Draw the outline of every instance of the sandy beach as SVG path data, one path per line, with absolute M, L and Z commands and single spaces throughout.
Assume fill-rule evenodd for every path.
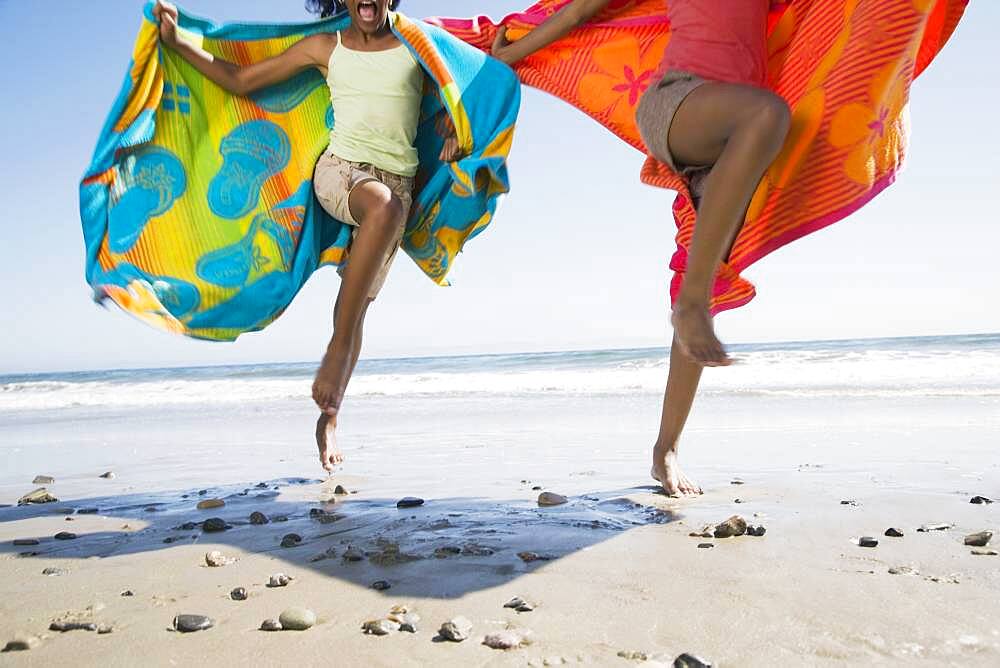
M 717 666 L 830 665 L 996 665 L 1000 660 L 1000 556 L 963 544 L 970 533 L 997 530 L 1000 503 L 969 503 L 973 496 L 1000 497 L 1000 470 L 994 456 L 1000 425 L 1000 395 L 986 388 L 968 394 L 936 389 L 932 391 L 775 393 L 707 392 L 693 416 L 683 456 L 707 493 L 694 501 L 665 498 L 644 475 L 658 402 L 651 392 L 516 394 L 469 392 L 460 395 L 356 393 L 342 433 L 348 464 L 344 472 L 322 480 L 309 437 L 314 413 L 304 401 L 150 408 L 78 406 L 58 411 L 6 410 L 0 426 L 5 469 L 0 480 L 0 528 L 0 645 L 26 634 L 39 639 L 29 651 L 2 653 L 3 665 L 436 665 L 670 665 L 685 651 Z M 261 623 L 296 607 L 314 611 L 317 624 L 306 631 L 261 632 Z M 406 606 L 418 631 L 365 635 L 362 623 L 386 618 L 393 606 Z M 723 538 L 692 536 L 735 515 L 767 533 Z M 460 616 L 472 622 L 468 639 L 456 643 L 437 637 L 442 623 Z M 214 623 L 208 630 L 181 634 L 170 627 L 178 614 L 205 615 Z M 484 637 L 510 629 L 523 646 L 502 651 L 483 645 Z M 111 632 L 49 630 L 51 623 L 67 619 L 105 625 Z M 17 499 L 42 486 L 59 501 L 16 507 Z M 542 491 L 566 496 L 566 504 L 539 507 Z M 233 563 L 210 568 L 205 556 L 214 550 Z M 268 587 L 269 578 L 282 572 L 293 578 L 286 587 Z M 503 606 L 516 596 L 531 604 L 523 613 Z M 396 508 L 403 496 L 424 499 L 419 507 Z M 200 511 L 196 505 L 211 498 L 225 505 Z M 221 518 L 225 531 L 210 532 L 209 518 Z M 32 485 L 35 475 L 53 476 L 52 484 Z M 250 523 L 254 512 L 265 514 L 268 524 Z M 858 546 L 861 537 L 874 537 L 877 547 Z M 245 588 L 247 600 L 231 599 L 236 587 Z

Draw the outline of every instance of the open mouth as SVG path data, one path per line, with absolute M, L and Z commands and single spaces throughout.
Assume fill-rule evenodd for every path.
M 371 0 L 362 0 L 358 5 L 358 15 L 363 21 L 370 22 L 375 21 L 378 13 L 377 6 L 375 2 Z

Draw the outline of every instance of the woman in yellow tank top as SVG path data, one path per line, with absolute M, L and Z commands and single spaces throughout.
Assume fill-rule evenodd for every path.
M 177 7 L 161 0 L 153 11 L 160 21 L 161 40 L 206 76 L 231 93 L 245 96 L 315 67 L 327 78 L 336 121 L 328 148 L 316 165 L 313 182 L 317 199 L 331 216 L 354 227 L 348 262 L 340 266 L 342 281 L 334 312 L 334 331 L 313 386 L 313 397 L 321 411 L 315 433 L 322 465 L 329 471 L 344 460 L 335 440 L 336 423 L 343 397 L 360 352 L 364 319 L 368 307 L 380 290 L 402 238 L 413 195 L 413 178 L 417 170 L 416 136 L 424 81 L 422 68 L 405 45 L 396 38 L 390 27 L 399 0 L 310 0 L 306 5 L 325 18 L 345 10 L 351 15 L 351 26 L 341 33 L 312 35 L 301 40 L 279 55 L 244 67 L 223 60 L 177 37 Z M 440 159 L 450 162 L 458 158 L 458 143 L 454 135 L 445 140 Z

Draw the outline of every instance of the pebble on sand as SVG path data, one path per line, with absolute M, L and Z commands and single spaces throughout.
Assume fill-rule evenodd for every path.
M 60 576 L 68 574 L 70 572 L 66 569 L 57 567 L 46 567 L 42 572 L 43 575 L 50 576 Z
M 363 623 L 362 628 L 363 634 L 381 636 L 387 635 L 393 631 L 398 629 L 398 624 L 387 619 L 380 619 L 376 620 L 369 620 Z
M 198 510 L 203 510 L 219 508 L 225 506 L 225 501 L 217 498 L 207 499 L 199 502 L 196 506 Z
M 207 566 L 212 567 L 221 567 L 229 565 L 236 562 L 238 560 L 232 557 L 228 557 L 218 550 L 214 550 L 206 553 L 204 558 Z
M 373 582 L 370 586 L 371 588 L 377 591 L 382 591 L 387 590 L 391 588 L 391 584 L 387 581 L 383 580 Z
M 970 498 L 970 503 L 980 505 L 993 503 L 993 500 L 983 496 L 977 495 Z
M 76 534 L 71 532 L 67 532 L 63 531 L 55 534 L 54 538 L 57 540 L 73 540 L 77 538 Z
M 111 471 L 107 471 L 99 476 L 100 478 L 105 479 L 113 479 L 117 476 L 116 475 L 115 473 Z
M 753 526 L 748 525 L 747 530 L 747 535 L 756 537 L 760 537 L 765 535 L 767 529 L 763 525 Z
M 511 608 L 518 612 L 529 612 L 534 610 L 534 605 L 518 596 L 511 599 L 511 600 L 504 604 L 504 608 Z
M 1 652 L 26 651 L 34 648 L 41 644 L 41 639 L 37 636 L 26 634 L 17 635 L 4 646 Z
M 37 539 L 13 539 L 13 546 L 32 546 L 39 545 L 40 541 Z
M 894 527 L 890 527 L 885 531 L 884 535 L 888 537 L 892 537 L 896 538 L 903 537 L 904 533 L 899 529 Z
M 263 525 L 268 524 L 270 520 L 268 518 L 264 513 L 258 511 L 254 511 L 249 518 L 250 524 L 255 525 Z
M 993 534 L 991 531 L 980 531 L 966 536 L 963 543 L 968 546 L 979 547 L 984 547 L 989 543 L 992 538 Z
M 442 624 L 439 630 L 439 635 L 446 640 L 457 642 L 461 642 L 468 638 L 472 630 L 472 622 L 463 616 L 458 616 Z
M 294 578 L 283 573 L 278 573 L 270 576 L 268 581 L 267 586 L 271 588 L 284 587 L 288 585 Z
M 52 495 L 43 487 L 26 494 L 19 499 L 17 503 L 18 506 L 33 504 L 40 504 L 58 502 L 58 498 Z
M 714 527 L 714 538 L 725 538 L 744 535 L 746 533 L 747 523 L 742 517 L 734 515 L 723 522 Z
M 131 590 L 125 590 L 120 593 L 120 596 L 125 597 L 132 597 L 136 594 Z
M 212 533 L 221 532 L 226 530 L 230 527 L 222 518 L 207 518 L 202 524 L 202 530 L 207 533 Z
M 634 661 L 644 662 L 649 659 L 649 655 L 645 652 L 637 650 L 621 650 L 617 652 L 617 656 L 618 656 L 627 660 Z
M 175 617 L 173 621 L 173 628 L 177 631 L 183 633 L 195 632 L 208 629 L 213 627 L 215 623 L 212 619 L 204 615 L 188 614 L 180 614 Z
M 873 537 L 867 536 L 863 536 L 858 539 L 858 545 L 861 547 L 865 547 L 870 548 L 877 547 L 879 541 Z
M 485 636 L 482 644 L 493 649 L 506 650 L 519 648 L 524 645 L 529 644 L 531 632 L 525 629 L 519 630 L 508 630 L 491 633 Z
M 919 532 L 925 532 L 947 530 L 953 528 L 955 524 L 947 523 L 938 523 L 934 524 L 925 524 L 920 526 L 917 530 Z
M 296 547 L 301 544 L 303 539 L 300 535 L 294 533 L 290 533 L 285 535 L 282 539 L 280 543 L 281 547 L 286 548 Z
M 301 608 L 290 608 L 283 611 L 279 617 L 279 622 L 284 630 L 302 631 L 307 630 L 315 625 L 317 620 L 315 613 L 309 609 Z
M 58 620 L 52 622 L 49 627 L 49 630 L 60 632 L 67 632 L 79 630 L 93 632 L 98 631 L 98 624 L 91 622 L 68 620 Z
M 538 497 L 537 502 L 539 506 L 554 506 L 568 503 L 568 497 L 552 492 L 542 492 Z
M 237 587 L 231 590 L 230 595 L 231 600 L 238 601 L 243 601 L 247 599 L 248 595 L 246 589 L 243 587 Z
M 39 485 L 46 485 L 53 484 L 55 481 L 54 477 L 45 475 L 38 475 L 33 479 L 32 484 Z
M 689 653 L 683 653 L 674 660 L 673 668 L 712 668 L 712 664 L 704 659 Z
M 419 615 L 412 611 L 406 605 L 396 605 L 391 609 L 387 619 L 392 622 L 398 625 L 398 629 L 403 632 L 416 633 L 418 624 L 421 619 Z
M 404 508 L 411 508 L 421 506 L 424 504 L 424 500 L 420 498 L 414 497 L 404 497 L 397 502 L 397 508 L 403 509 Z
M 998 556 L 998 551 L 991 549 L 984 549 L 979 548 L 971 550 L 971 555 L 982 556 Z
M 275 619 L 267 619 L 262 622 L 260 626 L 260 630 L 265 631 L 279 631 L 284 630 L 279 620 Z
M 916 575 L 918 574 L 917 570 L 910 566 L 898 566 L 896 567 L 891 567 L 887 570 L 889 574 L 898 575 Z
M 336 495 L 348 495 L 349 493 L 347 489 L 343 485 L 339 484 L 335 488 L 333 493 Z
M 703 549 L 707 549 L 714 548 L 715 544 L 713 543 L 699 543 L 696 547 Z

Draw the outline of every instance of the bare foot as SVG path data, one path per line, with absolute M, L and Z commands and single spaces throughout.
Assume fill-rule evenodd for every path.
M 671 497 L 699 495 L 703 493 L 702 489 L 682 472 L 677 461 L 677 455 L 675 450 L 670 450 L 665 453 L 661 453 L 654 449 L 654 457 L 650 475 L 661 484 L 666 494 Z
M 344 456 L 337 444 L 335 432 L 336 428 L 336 416 L 332 416 L 322 412 L 317 422 L 316 429 L 316 437 L 320 460 L 324 470 L 331 471 L 344 462 Z
M 341 386 L 349 368 L 349 361 L 346 356 L 342 359 L 331 347 L 324 356 L 323 360 L 317 372 L 312 388 L 312 396 L 319 409 L 330 415 L 335 415 L 341 399 Z
M 712 318 L 705 305 L 687 305 L 679 303 L 674 307 L 671 320 L 677 340 L 685 354 L 695 362 L 704 366 L 714 367 L 719 366 L 728 366 L 732 363 L 721 343 L 715 335 Z

